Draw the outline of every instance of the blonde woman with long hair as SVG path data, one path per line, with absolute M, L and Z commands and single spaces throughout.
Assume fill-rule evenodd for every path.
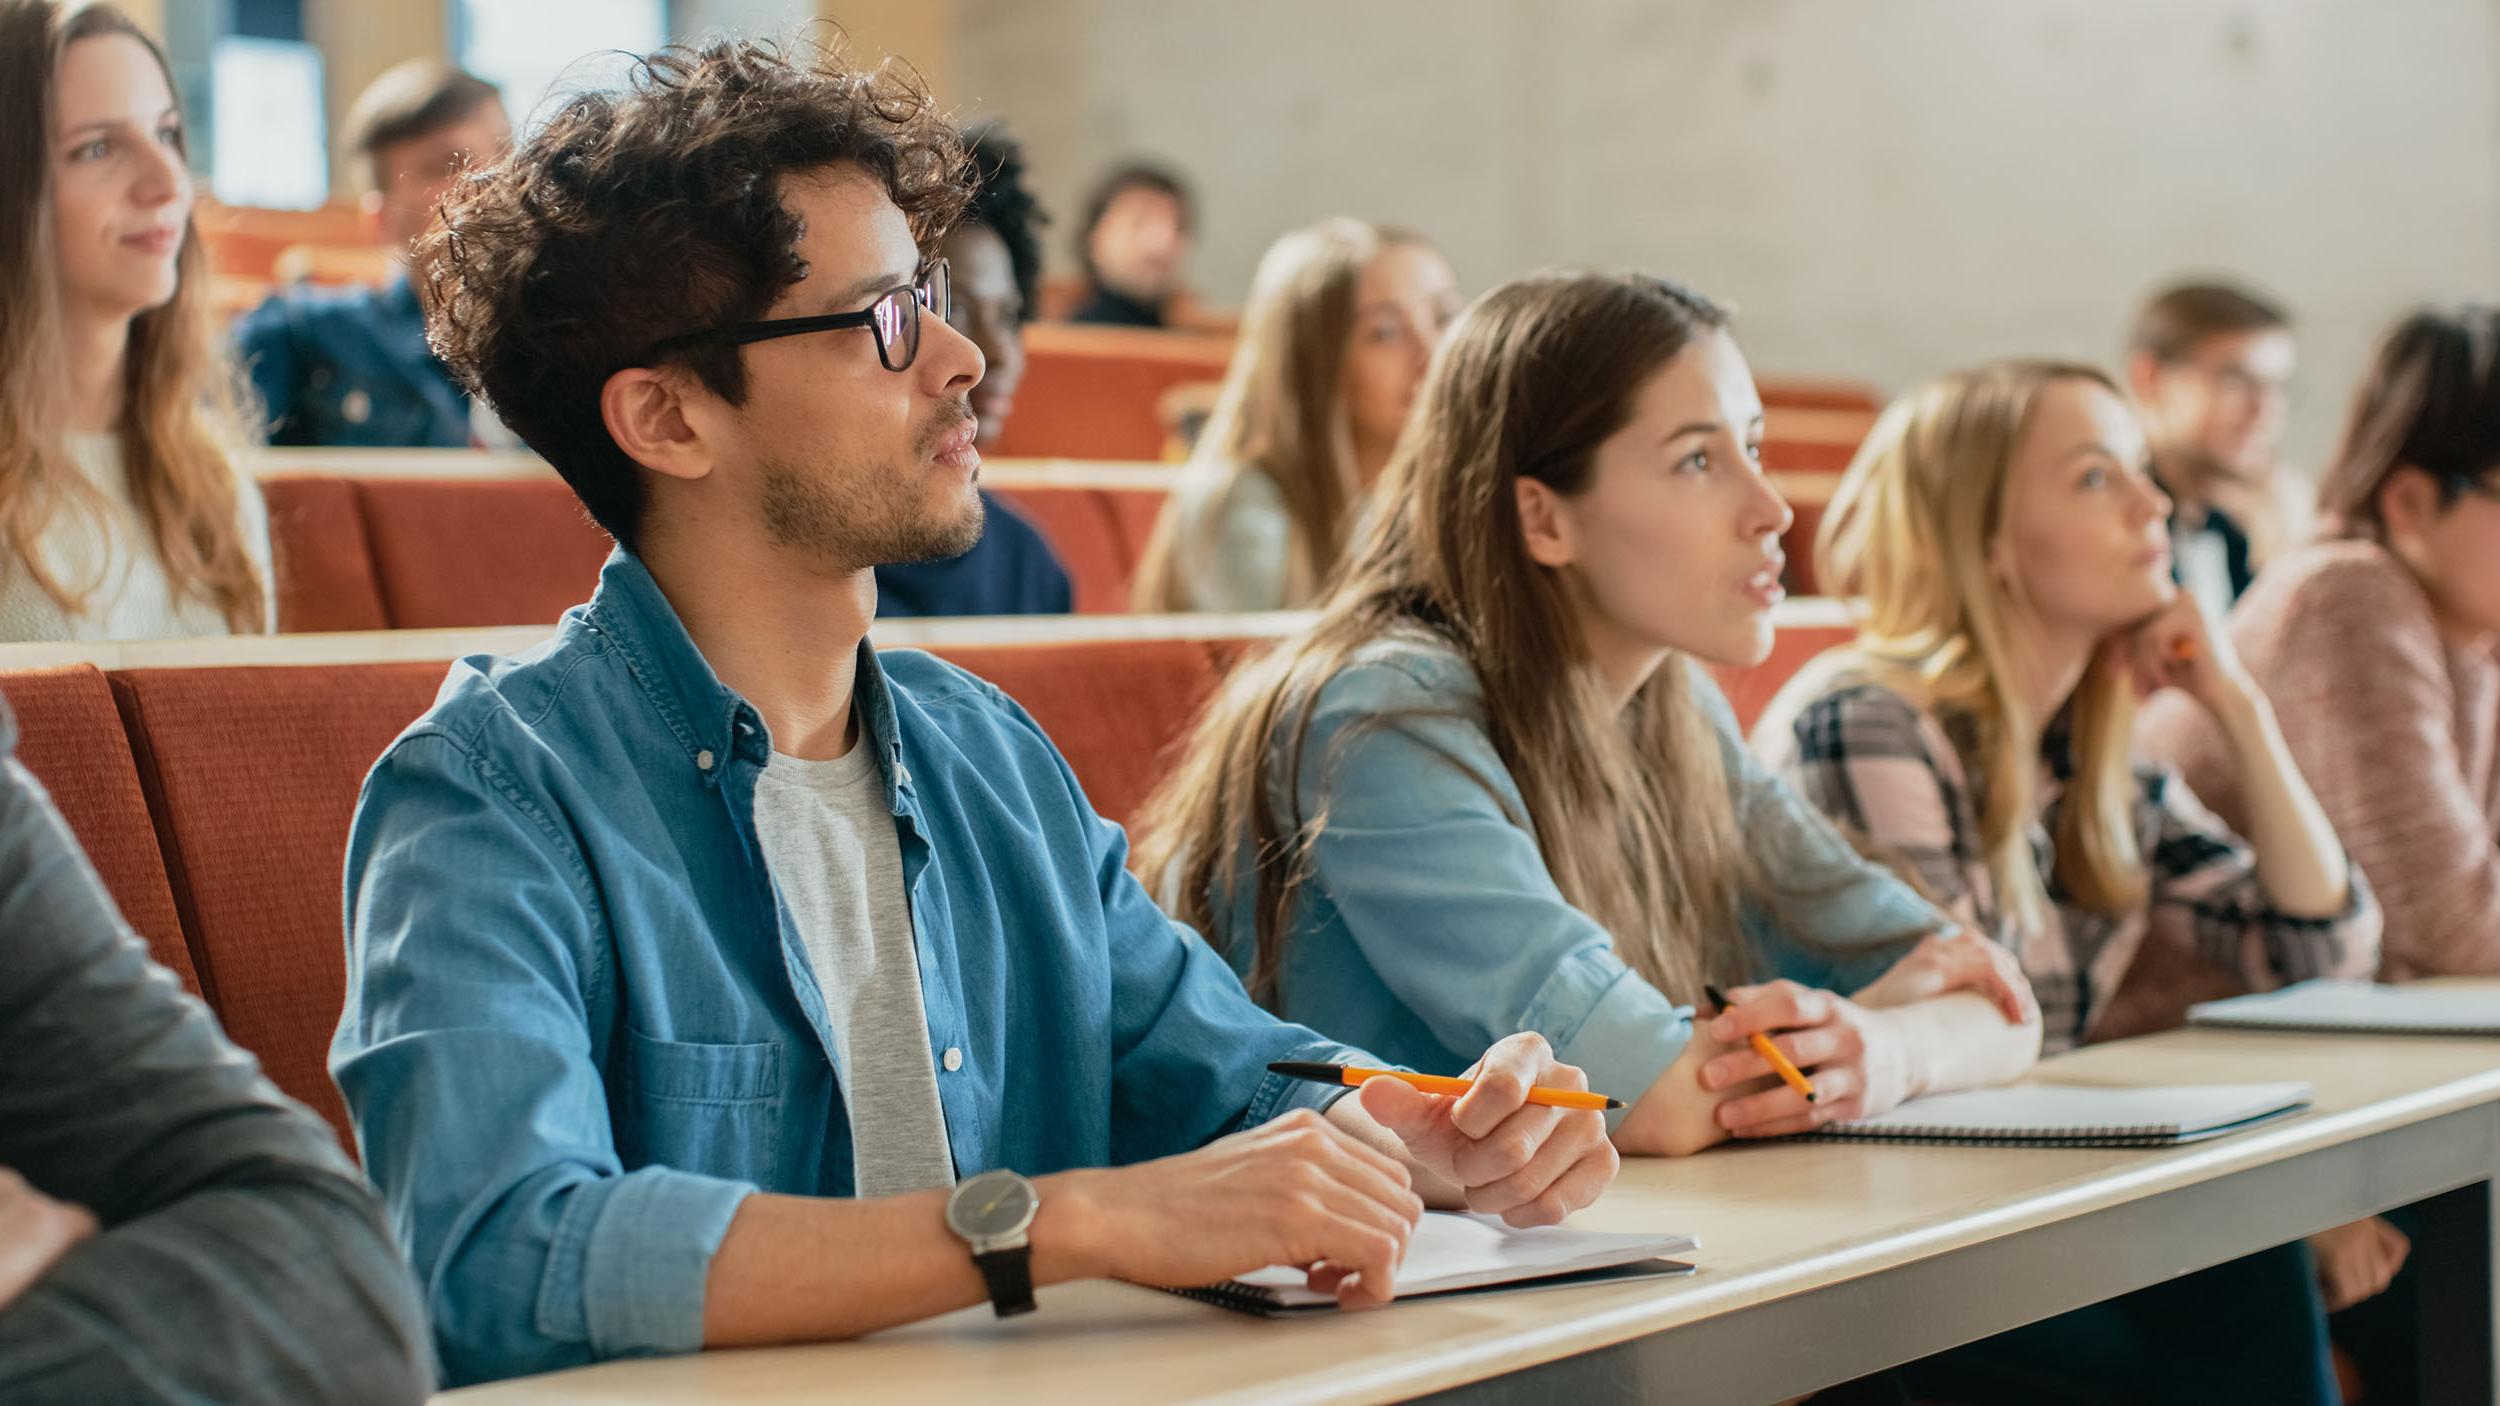
M 2285 747 L 2268 702 L 2171 572 L 2167 500 L 2151 478 L 2144 430 L 2114 382 L 2087 365 L 2009 360 L 1948 377 L 1897 401 L 1880 419 L 1836 490 L 1817 543 L 1817 573 L 1836 593 L 1863 599 L 1860 638 L 1801 671 L 1758 726 L 1759 750 L 1845 831 L 1902 868 L 1967 928 L 1991 935 L 2016 954 L 2044 1010 L 2048 1049 L 2180 1023 L 2189 993 L 2371 974 L 2377 960 L 2380 916 Z M 2310 1268 L 2299 1244 L 2106 1305 L 2093 1327 L 2053 1319 L 2027 1347 L 2035 1362 L 1975 1349 L 1951 1359 L 1984 1383 L 2054 1356 L 2086 1400 L 2176 1388 L 2181 1399 L 2333 1400 Z M 2130 733 L 2139 689 L 2175 688 L 2216 721 L 2250 783 L 2245 836 L 2218 822 L 2175 774 L 2134 761 Z M 2321 1237 L 2321 1250 L 2383 1259 L 2383 1237 L 2368 1223 Z M 2091 1333 L 2137 1344 L 2144 1355 L 2072 1349 Z
M 205 256 L 191 218 L 193 191 L 185 156 L 183 117 L 161 49 L 114 8 L 40 0 L 0 0 L 0 534 L 9 578 L 0 589 L 0 640 L 139 638 L 253 632 L 268 628 L 267 531 L 257 489 L 232 466 L 231 449 L 244 441 L 231 372 L 212 323 Z
M 1768 650 L 1788 511 L 1758 466 L 1762 406 L 1718 307 L 1650 277 L 1574 274 L 1527 278 L 1489 293 L 1463 314 L 1432 366 L 1413 422 L 1381 484 L 1382 509 L 1309 632 L 1237 671 L 1143 819 L 1139 862 L 1177 916 L 1208 934 L 1265 1004 L 1415 1067 L 1455 1072 L 1478 1037 L 1535 1029 L 1630 1107 L 1613 1131 L 1626 1153 L 1688 1153 L 1730 1136 L 1773 1136 L 1884 1109 L 1915 1093 L 2007 1079 L 2029 1066 L 2039 1035 L 2017 972 L 1985 941 L 1939 936 L 1945 919 L 1841 838 L 1746 756 L 1727 705 L 1694 662 L 1756 664 Z M 1754 1031 L 1772 1031 L 1819 1087 L 1812 1105 L 1778 1083 L 1744 1042 Z M 1706 981 L 1733 988 L 1733 1009 L 1697 1024 Z
M 1455 276 L 1440 253 L 1415 233 L 1339 217 L 1285 235 L 1262 258 L 1243 317 L 1239 345 L 1216 405 L 1139 565 L 1132 603 L 1140 611 L 1269 610 L 1310 604 L 1343 554 L 1370 491 L 1390 456 L 1432 352 L 1457 307 Z

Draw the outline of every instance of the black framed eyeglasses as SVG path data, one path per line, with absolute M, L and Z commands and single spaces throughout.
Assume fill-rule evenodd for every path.
M 652 347 L 652 355 L 693 345 L 744 345 L 796 335 L 866 327 L 873 332 L 880 362 L 888 371 L 901 372 L 913 365 L 920 342 L 921 320 L 924 309 L 943 321 L 950 313 L 950 274 L 946 259 L 932 259 L 913 282 L 883 291 L 868 308 L 855 312 L 771 319 L 691 332 L 668 338 Z

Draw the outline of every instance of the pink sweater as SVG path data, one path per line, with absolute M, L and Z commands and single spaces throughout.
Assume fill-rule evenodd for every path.
M 2232 614 L 2231 634 L 2251 674 L 2272 703 L 2292 754 L 2385 911 L 2381 974 L 2389 979 L 2453 973 L 2500 974 L 2500 675 L 2500 656 L 2449 649 L 2437 629 L 2429 601 L 2411 574 L 2379 544 L 2346 540 L 2308 545 L 2270 564 Z M 2241 786 L 2218 730 L 2185 698 L 2167 694 L 2148 705 L 2137 732 L 2141 750 L 2180 769 L 2198 795 L 2235 828 L 2246 830 Z

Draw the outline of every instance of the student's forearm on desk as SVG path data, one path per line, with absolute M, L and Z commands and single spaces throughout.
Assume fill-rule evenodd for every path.
M 984 1302 L 988 1291 L 966 1244 L 945 1226 L 946 1191 L 931 1191 L 869 1200 L 825 1199 L 758 1193 L 742 1202 L 707 1274 L 703 1323 L 707 1348 L 852 1338 Z M 1041 1205 L 1031 1232 L 1035 1285 L 1063 1282 L 1099 1273 L 1087 1263 L 1071 1221 L 1081 1214 L 1082 1197 L 1070 1194 L 1072 1173 L 1037 1179 Z
M 1993 1086 L 2011 1081 L 2029 1070 L 2038 1061 L 2043 1029 L 2037 1016 L 2017 1025 L 1988 996 L 1964 990 L 1882 1011 L 1880 1016 L 1894 1025 L 1910 1054 L 1911 1097 Z

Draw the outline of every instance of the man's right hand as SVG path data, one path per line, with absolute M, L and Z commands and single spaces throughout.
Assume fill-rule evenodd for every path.
M 97 1233 L 96 1217 L 82 1207 L 52 1199 L 33 1187 L 12 1169 L 0 1166 L 0 1309 L 16 1301 L 76 1245 Z
M 1385 1303 L 1394 1296 L 1396 1270 L 1424 1208 L 1405 1167 L 1305 1109 L 1180 1155 L 1124 1168 L 1067 1172 L 1039 1180 L 1041 1209 L 1030 1232 L 1037 1280 L 1109 1277 L 1157 1287 L 1205 1287 L 1273 1264 L 1300 1267 L 1315 1291 L 1334 1294 L 1345 1307 Z

